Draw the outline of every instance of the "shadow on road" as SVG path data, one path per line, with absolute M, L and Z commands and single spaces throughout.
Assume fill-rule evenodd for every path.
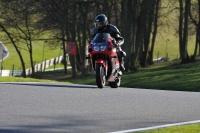
M 65 87 L 70 88 L 84 88 L 91 89 L 95 89 L 98 87 L 87 85 L 77 85 L 71 84 L 73 85 L 69 84 L 55 84 L 49 83 L 51 84 L 45 83 L 2 83 L 5 84 L 10 84 L 19 85 L 34 86 L 39 86 L 43 87 L 41 86 L 48 87 L 56 87 L 67 88 Z
M 47 121 L 44 123 L 39 122 L 38 124 L 35 120 L 36 124 L 30 124 L 32 123 L 27 124 L 17 125 L 5 127 L 0 127 L 0 133 L 91 133 L 100 132 L 104 131 L 104 129 L 98 128 L 97 129 L 94 127 L 102 126 L 102 123 L 104 123 L 100 120 L 86 119 L 85 117 L 81 116 L 76 116 L 70 115 L 72 116 L 67 116 L 63 115 L 65 116 L 54 117 L 44 116 L 25 116 L 23 117 L 27 117 L 33 120 L 38 119 L 46 120 Z

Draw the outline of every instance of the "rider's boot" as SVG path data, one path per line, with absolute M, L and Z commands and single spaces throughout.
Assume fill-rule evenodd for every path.
M 120 69 L 123 73 L 125 70 L 124 64 L 123 57 L 119 57 Z

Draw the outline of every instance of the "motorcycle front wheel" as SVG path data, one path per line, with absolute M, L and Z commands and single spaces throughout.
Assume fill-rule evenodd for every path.
M 98 87 L 99 89 L 100 87 L 100 89 L 104 87 L 106 83 L 106 79 L 105 72 L 103 71 L 105 71 L 102 64 L 96 64 L 96 83 Z

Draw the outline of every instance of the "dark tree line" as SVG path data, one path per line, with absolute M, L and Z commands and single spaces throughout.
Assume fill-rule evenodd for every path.
M 108 17 L 109 22 L 117 26 L 125 40 L 123 47 L 127 54 L 125 61 L 125 66 L 127 71 L 137 69 L 138 66 L 145 67 L 153 63 L 153 57 L 155 41 L 157 33 L 158 23 L 160 19 L 162 9 L 161 5 L 162 0 L 89 0 L 0 0 L 0 7 L 1 17 L 0 26 L 1 30 L 7 34 L 16 50 L 21 60 L 24 71 L 25 73 L 25 65 L 23 61 L 23 55 L 20 54 L 19 45 L 21 43 L 26 43 L 26 49 L 30 54 L 30 60 L 33 72 L 34 72 L 32 52 L 32 41 L 38 39 L 42 39 L 55 42 L 62 44 L 64 56 L 64 60 L 66 60 L 66 53 L 65 49 L 66 41 L 70 41 L 77 42 L 77 56 L 69 55 L 70 63 L 72 67 L 72 76 L 76 76 L 78 71 L 85 75 L 89 70 L 85 65 L 86 60 L 85 59 L 86 46 L 90 40 L 90 33 L 93 26 L 94 19 L 97 14 L 104 13 Z M 200 45 L 200 18 L 199 13 L 200 9 L 200 0 L 197 2 L 192 2 L 189 0 L 181 0 L 177 1 L 173 1 L 179 3 L 179 44 L 180 58 L 183 64 L 195 60 Z M 194 52 L 194 54 L 190 57 L 187 50 L 188 40 L 189 25 L 192 25 L 196 30 L 196 42 Z M 48 31 L 53 35 L 49 38 L 41 38 L 37 36 Z M 66 64 L 64 62 L 65 73 L 67 73 Z M 14 29 L 15 33 L 10 33 Z
M 131 70 L 136 68 L 137 66 L 137 61 L 139 61 L 139 64 L 143 67 L 147 66 L 147 64 L 151 64 L 152 62 L 154 46 L 157 28 L 158 14 L 160 4 L 160 0 L 143 0 L 145 1 L 137 0 L 133 0 L 135 1 L 129 0 L 123 0 L 122 3 L 122 27 L 121 25 L 122 31 L 123 36 L 124 34 L 126 44 L 124 46 L 125 51 L 126 51 L 128 56 L 125 59 L 125 66 Z

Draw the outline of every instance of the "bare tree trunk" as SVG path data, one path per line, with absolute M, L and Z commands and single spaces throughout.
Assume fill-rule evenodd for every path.
M 155 15 L 154 12 L 154 7 L 157 7 L 155 6 L 156 0 L 153 0 L 149 1 L 147 6 L 146 9 L 147 11 L 148 9 L 147 21 L 146 26 L 147 24 L 146 29 L 144 33 L 144 44 L 143 42 L 144 47 L 142 51 L 143 51 L 142 54 L 141 58 L 140 59 L 140 64 L 142 67 L 146 67 L 147 65 L 147 60 L 149 57 L 148 51 L 149 49 L 151 35 L 153 22 L 154 16 Z
M 179 49 L 180 57 L 184 56 L 183 55 L 182 48 L 183 50 L 182 46 L 183 48 L 183 38 L 182 40 L 183 36 L 182 37 L 183 31 L 182 32 L 183 25 L 182 27 L 183 23 L 183 0 L 179 0 L 180 10 L 179 24 Z
M 136 45 L 138 30 L 139 21 L 141 6 L 140 8 L 141 3 L 140 0 L 136 0 L 132 1 L 132 10 L 131 15 L 132 13 L 131 22 L 131 27 L 132 25 L 131 32 L 131 52 L 129 64 L 130 70 L 136 70 L 136 69 L 135 65 L 131 65 L 133 64 L 134 61 L 135 63 L 134 57 L 136 50 Z
M 77 6 L 75 1 L 73 4 L 73 22 L 71 26 L 73 27 L 71 27 L 72 29 L 72 37 L 71 39 L 74 43 L 76 40 L 76 21 L 77 17 L 76 19 Z M 77 74 L 76 67 L 77 69 L 76 64 L 76 55 L 69 55 L 70 65 L 71 63 L 72 69 L 72 77 L 76 77 Z
M 63 15 L 64 17 L 62 21 L 61 22 L 62 27 L 61 28 L 62 45 L 63 51 L 63 55 L 64 69 L 64 73 L 67 74 L 67 64 L 66 49 L 66 42 L 65 35 L 68 39 L 69 35 L 68 28 L 68 20 L 67 22 L 68 18 L 68 5 L 69 1 L 67 0 L 65 0 L 64 3 L 64 11 Z M 66 29 L 66 34 L 65 32 Z
M 130 9 L 131 5 L 130 2 L 132 2 L 132 0 L 123 0 L 121 4 L 122 9 L 121 18 L 121 33 L 124 38 L 125 42 L 124 40 L 124 45 L 122 45 L 123 48 L 127 55 L 126 56 L 124 61 L 125 63 L 125 67 L 127 68 L 126 71 L 128 71 L 130 65 L 128 64 L 130 64 L 131 48 L 131 25 L 130 20 L 131 16 L 130 11 L 131 7 Z
M 199 12 L 198 10 L 199 14 L 198 19 L 199 17 L 197 29 L 198 30 L 197 33 L 198 38 L 197 36 L 198 39 L 199 49 L 199 56 L 200 54 L 200 0 L 198 0 L 198 4 Z
M 184 21 L 183 29 L 182 28 L 182 24 L 180 20 L 181 28 L 180 27 L 179 32 L 181 33 L 179 33 L 180 35 L 178 36 L 181 36 L 181 40 L 182 39 L 180 43 L 179 41 L 179 44 L 181 48 L 180 59 L 181 57 L 181 63 L 186 63 L 190 62 L 190 60 L 187 49 L 188 39 L 188 20 L 189 14 L 190 0 L 186 0 L 185 4 L 185 8 Z M 181 14 L 183 13 L 182 10 L 183 12 L 182 8 L 183 6 L 183 2 L 184 1 L 180 0 L 180 11 L 181 9 L 180 13 L 181 13 L 180 16 L 182 16 Z M 182 33 L 181 35 L 182 32 L 180 32 L 181 31 L 183 30 L 183 35 Z M 183 23 L 183 18 L 182 21 Z
M 153 28 L 155 28 L 153 30 L 151 44 L 151 48 L 149 52 L 149 64 L 153 64 L 153 54 L 154 50 L 155 40 L 156 39 L 158 24 L 157 26 L 158 21 L 158 17 L 160 2 L 160 0 L 157 0 L 156 3 L 156 8 L 154 20 L 154 24 Z
M 136 40 L 135 52 L 133 56 L 132 64 L 130 64 L 134 67 L 136 67 L 135 64 L 136 66 L 136 61 L 138 58 L 139 52 L 143 42 L 145 30 L 146 30 L 147 14 L 148 9 L 147 11 L 146 7 L 148 7 L 148 2 L 150 1 L 143 0 L 141 4 L 141 9 L 139 18 L 137 31 Z
M 63 58 L 62 61 L 63 59 L 64 69 L 64 73 L 67 74 L 67 65 L 66 52 L 66 45 L 65 34 L 64 30 L 65 30 L 64 26 L 61 27 L 61 31 L 62 45 L 63 54 Z M 65 17 L 64 19 L 66 19 Z
M 23 72 L 22 73 L 22 77 L 26 78 L 26 72 L 25 65 L 22 55 L 17 46 L 15 42 L 8 31 L 6 30 L 4 26 L 0 23 L 0 27 L 2 30 L 3 31 L 4 31 L 12 43 L 15 48 L 16 51 L 20 59 L 22 67 Z
M 197 27 L 198 29 L 197 29 L 197 44 L 199 48 L 199 55 L 200 55 L 200 18 L 199 19 L 198 27 Z M 199 16 L 200 17 L 200 16 Z
M 197 33 L 196 33 L 195 46 L 194 52 L 192 57 L 192 61 L 194 61 L 196 57 L 197 54 L 198 44 L 199 43 L 198 40 L 199 33 L 198 29 L 196 29 Z
M 191 61 L 195 61 L 197 53 L 197 51 L 199 44 L 199 38 L 198 40 L 199 36 L 199 29 L 200 31 L 199 27 L 200 29 L 199 25 L 200 18 L 199 19 L 199 20 L 195 20 L 193 16 L 193 14 L 191 10 L 191 4 L 189 7 L 189 15 L 190 19 L 196 28 L 196 37 L 195 46 L 194 53 L 191 57 Z M 200 13 L 199 14 L 199 18 L 200 17 Z M 200 12 L 200 10 L 199 8 L 199 11 L 197 11 Z M 200 4 L 199 7 L 200 8 Z

